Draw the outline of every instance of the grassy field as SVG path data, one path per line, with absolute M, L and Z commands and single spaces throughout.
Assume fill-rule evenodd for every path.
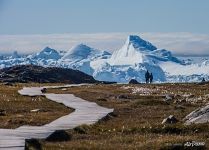
M 51 142 L 41 141 L 42 147 L 46 150 L 61 149 L 65 150 L 70 149 L 169 149 L 171 145 L 178 144 L 182 144 L 188 141 L 206 142 L 206 148 L 209 148 L 209 124 L 192 125 L 188 126 L 184 125 L 183 118 L 189 113 L 197 108 L 206 104 L 209 100 L 208 93 L 209 95 L 209 85 L 185 84 L 157 84 L 147 85 L 141 84 L 143 85 L 97 85 L 67 88 L 63 89 L 52 89 L 47 91 L 50 93 L 72 93 L 86 100 L 95 102 L 102 106 L 110 108 L 114 108 L 114 113 L 103 119 L 97 123 L 91 126 L 83 125 L 73 130 L 69 130 L 68 133 L 72 135 L 72 140 L 65 142 Z M 173 115 L 180 121 L 176 124 L 162 125 L 162 120 L 170 115 Z M 164 101 L 166 93 L 174 96 L 173 100 L 169 102 Z
M 16 91 L 21 90 L 23 86 L 38 86 L 38 84 L 15 84 L 12 86 L 8 86 L 1 84 L 0 87 L 0 109 L 3 113 L 0 116 L 0 128 L 16 128 L 23 125 L 37 125 L 37 126 L 46 124 L 64 115 L 69 114 L 69 113 L 74 110 L 68 108 L 63 105 L 59 104 L 56 103 L 46 99 L 45 97 L 40 97 L 42 96 L 34 97 L 22 96 Z M 39 109 L 39 111 L 37 112 L 32 112 L 30 111 L 35 109 Z

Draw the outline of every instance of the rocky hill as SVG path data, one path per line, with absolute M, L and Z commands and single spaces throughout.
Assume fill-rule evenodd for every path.
M 30 82 L 49 83 L 68 83 L 72 84 L 87 83 L 96 83 L 99 81 L 96 81 L 93 77 L 86 74 L 80 71 L 76 70 L 62 68 L 52 67 L 44 67 L 32 65 L 17 65 L 19 66 L 8 67 L 10 68 L 5 68 L 0 70 L 0 81 L 3 82 L 23 82 L 21 83 Z

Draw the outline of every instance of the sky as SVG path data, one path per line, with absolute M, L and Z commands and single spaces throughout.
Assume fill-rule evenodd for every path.
M 39 51 L 45 47 L 50 46 L 57 49 L 68 50 L 74 45 L 80 43 L 85 43 L 96 48 L 104 50 L 113 51 L 121 47 L 129 34 L 135 34 L 140 36 L 153 43 L 159 47 L 171 50 L 174 54 L 209 55 L 209 0 L 73 0 L 0 0 L 0 53 L 10 52 L 17 50 L 21 53 L 29 53 Z

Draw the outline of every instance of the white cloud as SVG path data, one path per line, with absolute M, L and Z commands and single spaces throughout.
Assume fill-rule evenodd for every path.
M 135 34 L 140 36 L 144 39 L 149 41 L 155 45 L 159 48 L 164 48 L 170 50 L 175 54 L 196 55 L 209 55 L 209 35 L 198 34 L 188 33 L 96 33 L 94 34 L 59 34 L 37 35 L 0 35 L 0 53 L 10 53 L 16 50 L 21 53 L 31 53 L 39 51 L 47 46 L 60 50 L 69 50 L 73 46 L 80 43 L 83 43 L 102 50 L 107 50 L 111 52 L 121 47 L 125 41 L 127 36 L 130 34 Z
M 160 48 L 164 48 L 170 50 L 175 54 L 186 55 L 209 55 L 209 35 L 197 34 L 187 33 L 183 33 L 183 32 L 181 33 L 146 33 L 142 34 L 144 38 L 145 38 L 150 41 L 158 47 Z

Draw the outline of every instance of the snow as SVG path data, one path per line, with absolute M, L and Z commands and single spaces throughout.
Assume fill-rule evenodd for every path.
M 13 59 L 20 58 L 20 56 L 17 51 L 14 51 L 11 57 L 9 57 Z
M 126 41 L 126 44 L 124 45 L 133 45 L 134 48 L 142 51 L 152 51 L 157 49 L 157 47 L 156 47 L 149 42 L 144 40 L 138 36 L 136 35 L 129 35 Z
M 171 75 L 184 75 L 189 76 L 194 74 L 195 71 L 195 74 L 199 75 L 204 74 L 208 74 L 209 76 L 209 65 L 205 65 L 204 63 L 201 65 L 196 64 L 186 65 L 180 65 L 176 63 L 170 62 L 164 63 L 164 62 L 160 64 L 161 68 L 163 68 L 164 71 L 169 73 Z
M 124 46 L 119 50 L 113 53 L 113 54 L 109 62 L 112 65 L 133 65 L 137 63 L 142 63 L 143 61 L 143 56 L 144 58 L 143 54 L 135 50 L 135 49 L 132 44 L 128 46 L 124 45 L 126 46 Z
M 10 67 L 16 65 L 32 64 L 46 67 L 50 66 L 51 67 L 55 66 L 56 67 L 70 68 L 81 71 L 94 77 L 95 79 L 103 81 L 110 81 L 122 83 L 128 83 L 130 79 L 135 79 L 139 82 L 145 82 L 144 75 L 147 70 L 153 73 L 154 77 L 154 82 L 200 82 L 204 76 L 205 80 L 209 80 L 209 57 L 191 57 L 187 58 L 183 57 L 178 58 L 173 56 L 171 52 L 167 50 L 158 48 L 149 42 L 144 40 L 136 35 L 129 35 L 124 45 L 120 49 L 116 50 L 111 54 L 107 52 L 92 48 L 84 44 L 80 44 L 73 47 L 67 52 L 63 51 L 58 51 L 47 47 L 38 53 L 26 56 L 19 56 L 17 52 L 10 56 L 1 56 L 0 63 L 0 68 Z
M 102 51 L 95 49 L 83 44 L 78 44 L 80 45 L 75 46 L 66 53 L 58 62 L 59 66 L 79 70 L 86 73 L 90 75 L 92 75 L 94 71 L 91 66 L 91 62 L 100 59 L 105 59 L 109 58 L 111 54 L 105 51 Z
M 76 61 L 81 61 L 85 59 L 91 60 L 104 57 L 108 55 L 109 55 L 111 54 L 105 51 L 102 51 L 95 49 L 83 44 L 80 44 L 76 46 L 69 50 L 61 59 L 61 60 Z
M 141 39 L 140 37 L 132 35 L 130 35 L 127 39 L 124 46 L 120 49 L 115 51 L 112 55 L 112 56 L 109 61 L 110 64 L 113 65 L 132 65 L 145 62 L 146 60 L 147 62 L 146 54 L 152 51 L 158 49 L 150 43 Z
M 48 47 L 45 48 L 40 52 L 32 56 L 32 59 L 42 59 L 46 60 L 50 59 L 57 60 L 61 58 L 60 54 L 55 50 Z
M 114 52 L 110 58 L 104 61 L 97 61 L 92 63 L 92 67 L 95 71 L 92 76 L 96 78 L 94 79 L 109 81 L 113 81 L 113 80 L 117 82 L 127 83 L 129 80 L 134 79 L 138 80 L 140 82 L 144 82 L 144 75 L 147 70 L 148 70 L 154 74 L 155 74 L 155 81 L 162 82 L 166 81 L 165 76 L 165 75 L 161 68 L 158 66 L 157 62 L 162 60 L 163 61 L 167 61 L 168 58 L 173 58 L 170 53 L 163 49 L 160 56 L 160 50 L 159 50 L 154 46 L 150 43 L 141 39 L 141 38 L 137 36 L 132 35 L 127 38 L 127 39 L 123 47 L 120 49 Z

